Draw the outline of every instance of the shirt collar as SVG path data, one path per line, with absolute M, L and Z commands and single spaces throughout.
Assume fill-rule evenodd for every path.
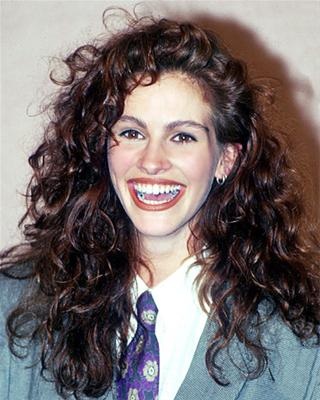
M 200 266 L 196 262 L 196 256 L 191 256 L 185 260 L 177 270 L 157 285 L 151 288 L 149 288 L 141 278 L 137 274 L 133 288 L 133 300 L 135 304 L 137 299 L 144 291 L 149 290 L 153 297 L 156 304 L 160 312 L 170 311 L 172 307 L 173 301 L 176 306 L 185 304 L 189 301 L 194 301 L 195 296 L 197 299 L 197 291 L 194 282 L 200 271 Z

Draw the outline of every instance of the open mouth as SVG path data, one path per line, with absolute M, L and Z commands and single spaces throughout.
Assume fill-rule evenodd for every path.
M 167 203 L 173 200 L 177 196 L 178 196 L 181 190 L 181 185 L 170 185 L 148 184 L 134 184 L 134 189 L 139 200 L 146 204 L 154 205 Z
M 140 208 L 156 210 L 157 209 L 162 210 L 170 207 L 177 203 L 180 198 L 184 192 L 185 186 L 180 184 L 171 184 L 155 183 L 155 184 L 139 182 L 135 181 L 131 181 L 129 184 L 130 191 L 133 198 L 135 202 Z

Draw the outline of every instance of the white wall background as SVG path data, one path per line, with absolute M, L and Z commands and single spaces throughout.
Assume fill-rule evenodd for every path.
M 247 61 L 252 76 L 273 85 L 278 99 L 270 112 L 275 125 L 288 133 L 293 149 L 293 157 L 304 178 L 304 184 L 301 189 L 307 197 L 309 217 L 313 219 L 319 217 L 320 190 L 319 186 L 320 110 L 320 2 L 316 1 L 219 1 L 145 1 L 139 9 L 144 9 L 146 14 L 160 15 L 200 21 L 215 30 L 236 55 Z M 112 5 L 121 6 L 131 11 L 136 2 L 120 1 L 1 1 L 1 204 L 0 221 L 1 227 L 0 248 L 19 241 L 19 233 L 16 227 L 24 209 L 23 193 L 30 174 L 27 158 L 41 136 L 42 116 L 29 116 L 36 114 L 42 99 L 54 89 L 48 78 L 50 59 L 56 56 L 62 56 L 103 31 L 102 14 L 105 8 Z

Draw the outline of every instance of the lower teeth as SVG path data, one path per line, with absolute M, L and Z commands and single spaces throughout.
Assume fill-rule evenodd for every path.
M 145 199 L 145 194 L 141 192 L 137 192 L 137 196 L 140 201 L 146 204 L 150 205 L 154 205 L 167 203 L 173 200 L 173 198 L 175 198 L 179 192 L 180 191 L 175 191 L 171 193 L 169 198 L 164 199 L 160 200 L 151 200 Z

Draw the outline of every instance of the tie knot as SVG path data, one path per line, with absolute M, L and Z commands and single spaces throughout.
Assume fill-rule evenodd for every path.
M 155 329 L 156 318 L 157 316 L 158 310 L 153 298 L 149 291 L 144 291 L 139 297 L 137 301 L 137 306 L 138 318 L 142 325 L 148 330 L 154 331 Z

